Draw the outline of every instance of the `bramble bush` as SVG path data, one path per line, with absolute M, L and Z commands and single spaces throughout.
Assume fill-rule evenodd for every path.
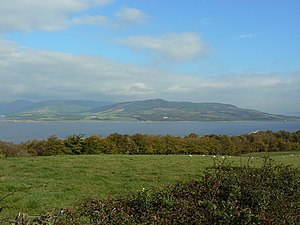
M 226 224 L 299 224 L 300 220 L 300 172 L 298 168 L 294 168 L 291 166 L 277 165 L 267 157 L 260 168 L 255 168 L 250 165 L 242 167 L 236 167 L 226 164 L 226 161 L 221 163 L 216 163 L 212 168 L 208 168 L 201 179 L 174 185 L 157 189 L 143 189 L 137 193 L 131 195 L 106 199 L 89 199 L 74 206 L 63 210 L 59 212 L 53 211 L 44 214 L 22 224 L 61 224 L 65 225 L 74 224 Z

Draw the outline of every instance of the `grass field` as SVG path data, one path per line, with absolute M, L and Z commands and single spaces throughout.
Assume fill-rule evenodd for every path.
M 0 202 L 0 207 L 5 207 L 0 214 L 0 218 L 16 215 L 19 211 L 31 214 L 37 213 L 55 208 L 60 209 L 68 206 L 88 197 L 105 197 L 131 193 L 146 187 L 152 187 L 165 185 L 174 183 L 178 181 L 184 181 L 198 178 L 202 175 L 205 168 L 213 165 L 216 158 L 221 161 L 222 157 L 177 155 L 150 155 L 146 156 L 112 155 L 83 155 L 79 156 L 62 156 L 40 157 L 6 158 L 0 160 L 0 199 L 12 192 L 17 191 Z M 289 164 L 300 167 L 300 153 L 272 153 L 271 156 L 276 162 L 280 163 Z M 237 165 L 246 164 L 250 158 L 247 155 L 242 157 L 228 157 L 228 162 Z M 262 161 L 263 154 L 256 153 L 251 156 L 252 165 L 259 165 Z

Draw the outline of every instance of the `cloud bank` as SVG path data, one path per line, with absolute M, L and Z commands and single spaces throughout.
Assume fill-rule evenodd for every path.
M 124 7 L 126 8 L 123 8 L 115 14 L 116 18 L 119 20 L 121 25 L 141 24 L 144 23 L 147 18 L 149 18 L 149 17 L 146 13 L 141 10 L 134 8 Z
M 300 95 L 300 74 L 287 74 L 283 76 L 268 74 L 242 76 L 236 75 L 217 77 L 199 77 L 183 74 L 177 74 L 150 67 L 142 67 L 125 64 L 99 57 L 67 54 L 58 52 L 49 52 L 24 48 L 6 40 L 0 39 L 0 84 L 1 96 L 0 101 L 11 100 L 22 98 L 35 99 L 83 99 L 106 100 L 122 101 L 155 98 L 164 98 L 168 100 L 186 100 L 198 102 L 225 102 L 235 104 L 242 107 L 254 108 L 270 112 L 283 112 L 279 110 L 298 111 L 300 107 L 296 104 Z
M 102 15 L 90 15 L 85 13 L 91 8 L 97 6 L 104 6 L 112 3 L 115 0 L 66 0 L 62 1 L 58 0 L 45 1 L 35 0 L 11 0 L 7 1 L 1 2 L 0 11 L 0 33 L 11 32 L 30 32 L 36 30 L 50 32 L 63 30 L 73 26 L 82 25 L 90 25 L 107 26 L 111 28 L 119 28 L 141 24 L 149 17 L 146 13 L 139 9 L 135 8 L 125 7 L 116 12 L 112 19 Z
M 174 73 L 152 66 L 144 67 L 122 63 L 101 57 L 54 52 L 25 48 L 0 37 L 0 88 L 1 92 L 0 101 L 6 101 L 24 98 L 36 100 L 49 99 L 82 99 L 123 101 L 156 98 L 163 98 L 169 100 L 178 100 L 200 102 L 221 102 L 234 104 L 241 107 L 252 108 L 274 113 L 300 111 L 298 101 L 300 94 L 300 71 L 292 74 L 255 74 L 249 75 L 235 74 L 224 76 L 208 77 L 203 74 L 196 76 Z M 60 31 L 75 26 L 87 25 L 92 26 L 104 26 L 115 29 L 126 28 L 130 26 L 140 25 L 150 18 L 148 14 L 137 8 L 124 7 L 109 17 L 98 14 L 88 14 L 89 10 L 96 6 L 103 7 L 114 2 L 113 0 L 53 0 L 49 1 L 33 0 L 6 0 L 1 2 L 0 9 L 0 35 L 10 32 L 53 31 Z M 138 36 L 130 36 L 126 38 L 118 39 L 118 43 L 136 51 L 144 53 L 157 61 L 176 63 L 197 62 L 198 59 L 211 55 L 211 49 L 198 33 L 192 32 L 182 32 L 153 36 L 146 35 Z M 237 39 L 248 39 L 255 38 L 255 34 L 241 34 Z
M 197 33 L 188 32 L 184 33 L 175 34 L 177 33 L 167 34 L 159 37 L 141 36 L 133 36 L 119 40 L 119 43 L 126 45 L 131 48 L 135 50 L 145 52 L 157 58 L 161 58 L 165 60 L 179 62 L 193 61 L 193 60 L 209 55 L 210 49 L 208 46 Z

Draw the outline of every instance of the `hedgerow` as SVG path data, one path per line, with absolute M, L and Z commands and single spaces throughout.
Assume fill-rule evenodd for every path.
M 4 142 L 0 140 L 0 157 L 37 156 L 62 155 L 67 154 L 71 155 L 90 154 L 141 154 L 145 155 L 150 154 L 207 154 L 238 155 L 243 153 L 258 152 L 291 151 L 300 151 L 300 131 L 295 132 L 277 131 L 279 132 L 265 131 L 253 133 L 238 136 L 212 135 L 199 136 L 193 133 L 184 137 L 170 136 L 171 135 L 159 136 L 144 134 L 125 135 L 114 133 L 105 138 L 98 136 L 85 137 L 82 134 L 69 136 L 64 139 L 60 139 L 53 135 L 46 140 L 31 140 L 18 144 Z

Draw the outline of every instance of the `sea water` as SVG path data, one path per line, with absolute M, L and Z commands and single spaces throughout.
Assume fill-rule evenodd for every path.
M 34 139 L 47 139 L 49 136 L 54 135 L 60 138 L 64 138 L 70 135 L 77 134 L 83 134 L 87 136 L 98 135 L 105 137 L 113 133 L 126 134 L 134 134 L 138 133 L 143 134 L 184 136 L 194 132 L 200 136 L 208 134 L 239 135 L 246 134 L 255 131 L 264 131 L 268 130 L 275 131 L 283 130 L 293 132 L 300 130 L 300 122 L 8 122 L 0 121 L 0 140 L 5 141 L 9 141 L 14 143 L 18 143 Z

